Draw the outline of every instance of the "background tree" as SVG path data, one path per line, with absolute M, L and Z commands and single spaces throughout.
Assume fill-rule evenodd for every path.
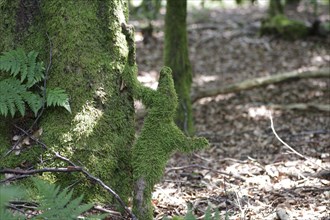
M 146 45 L 153 38 L 154 28 L 152 21 L 156 20 L 160 12 L 161 7 L 162 5 L 162 1 L 160 0 L 142 0 L 139 6 L 134 7 L 130 0 L 129 2 L 130 4 L 130 14 L 136 16 L 136 17 L 140 17 L 147 20 L 147 25 L 144 25 L 141 29 L 141 30 L 143 37 L 143 41 Z
M 190 92 L 192 80 L 192 72 L 188 54 L 187 30 L 186 26 L 187 4 L 186 0 L 179 1 L 175 0 L 168 0 L 166 8 L 165 25 L 164 61 L 164 64 L 172 69 L 175 86 L 176 91 L 178 95 L 179 101 L 176 120 L 177 125 L 186 133 L 192 135 L 194 132 L 193 125 L 192 108 L 190 96 Z
M 58 86 L 64 89 L 69 95 L 72 114 L 61 108 L 47 108 L 43 113 L 39 121 L 31 128 L 31 133 L 41 129 L 43 133 L 39 138 L 51 149 L 69 158 L 87 169 L 117 191 L 126 201 L 131 194 L 132 190 L 131 148 L 134 138 L 134 109 L 132 95 L 130 89 L 122 87 L 122 74 L 127 61 L 128 48 L 121 27 L 121 23 L 125 23 L 128 18 L 127 2 L 123 0 L 99 1 L 77 1 L 57 0 L 42 1 L 34 0 L 30 1 L 6 0 L 0 2 L 0 51 L 4 52 L 16 48 L 22 48 L 27 52 L 32 50 L 40 52 L 39 58 L 45 62 L 50 67 L 47 73 L 47 86 Z M 19 167 L 24 168 L 46 166 L 54 167 L 63 166 L 61 162 L 53 159 L 53 155 L 45 151 L 35 143 L 20 152 L 19 157 L 13 152 L 5 155 L 11 147 L 13 135 L 23 135 L 14 125 L 28 131 L 35 118 L 28 113 L 26 117 L 18 118 L 0 118 L 0 148 L 1 158 L 0 167 Z M 86 199 L 109 201 L 109 195 L 78 173 L 72 174 L 65 173 L 53 175 L 48 174 L 43 176 L 59 183 L 63 187 L 75 185 L 77 194 L 84 194 Z
M 273 17 L 277 15 L 285 13 L 284 12 L 284 7 L 281 1 L 279 0 L 270 0 L 269 3 L 269 7 L 268 12 L 270 17 Z

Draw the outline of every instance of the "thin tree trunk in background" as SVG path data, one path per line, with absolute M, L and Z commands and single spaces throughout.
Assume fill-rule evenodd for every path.
M 164 66 L 168 66 L 172 69 L 176 92 L 178 93 L 179 102 L 176 119 L 177 124 L 186 134 L 190 135 L 194 134 L 192 111 L 190 92 L 192 80 L 192 73 L 188 53 L 187 30 L 186 24 L 187 6 L 187 0 L 168 0 L 166 8 L 165 25 Z
M 42 116 L 38 128 L 43 128 L 43 133 L 40 138 L 49 148 L 60 153 L 80 165 L 112 187 L 126 202 L 130 196 L 133 189 L 131 163 L 131 148 L 134 138 L 134 109 L 132 95 L 129 89 L 121 88 L 122 73 L 127 62 L 127 44 L 121 30 L 121 23 L 126 22 L 128 15 L 127 1 L 123 0 L 93 1 L 77 1 L 57 0 L 37 1 L 6 0 L 0 2 L 0 53 L 16 48 L 22 48 L 27 52 L 33 50 L 39 52 L 39 57 L 47 66 L 50 55 L 53 61 L 48 74 L 47 86 L 51 88 L 57 86 L 63 88 L 69 94 L 72 114 L 60 108 L 48 107 Z M 81 174 L 63 174 L 47 174 L 42 177 L 59 183 L 61 187 L 74 186 L 76 194 L 84 194 L 86 200 L 91 199 L 106 202 L 111 202 L 111 198 L 105 191 L 84 178 Z M 46 154 L 38 145 L 30 147 L 18 156 L 13 153 L 4 158 L 0 158 L 0 167 L 12 168 L 20 167 L 23 162 L 32 166 L 55 166 L 59 164 L 51 154 Z M 18 119 L 5 119 L 0 116 L 0 155 L 4 155 L 12 146 L 11 140 L 16 131 L 9 124 L 18 123 Z M 30 125 L 31 119 L 26 117 L 19 119 L 19 126 L 26 130 Z M 40 165 L 40 158 L 44 160 Z
M 270 0 L 269 5 L 269 9 L 268 9 L 269 11 L 268 12 L 270 17 L 271 17 L 275 16 L 279 14 L 283 14 L 284 13 L 284 9 L 282 4 L 281 1 L 282 0 Z

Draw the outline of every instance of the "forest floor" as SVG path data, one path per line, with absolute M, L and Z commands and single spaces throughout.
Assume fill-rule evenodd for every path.
M 163 180 L 156 186 L 153 196 L 156 219 L 161 219 L 165 216 L 185 215 L 189 203 L 195 215 L 202 219 L 208 206 L 212 212 L 218 208 L 223 218 L 227 215 L 229 219 L 278 219 L 277 214 L 285 212 L 293 219 L 330 219 L 330 177 L 322 176 L 320 172 L 330 168 L 330 111 L 274 109 L 271 104 L 285 106 L 294 103 L 307 103 L 330 104 L 330 79 L 303 79 L 240 92 L 202 98 L 193 104 L 195 121 L 196 135 L 206 137 L 210 143 L 210 148 L 188 155 L 176 153 L 168 163 Z M 258 36 L 260 21 L 266 14 L 265 9 L 254 7 L 241 7 L 233 9 L 218 9 L 194 11 L 189 12 L 188 23 L 190 55 L 194 76 L 194 84 L 192 89 L 218 87 L 256 77 L 276 74 L 311 67 L 329 67 L 330 59 L 330 39 L 312 37 L 304 40 L 286 41 L 270 36 Z M 163 46 L 163 21 L 154 21 L 155 31 L 153 37 L 145 44 L 141 41 L 142 37 L 136 22 L 132 21 L 137 30 L 137 61 L 139 68 L 139 79 L 147 85 L 156 88 L 158 72 L 162 66 Z M 275 136 L 270 125 L 269 111 L 273 114 L 274 127 L 280 138 L 297 151 L 300 156 L 281 143 Z M 289 16 L 311 21 L 311 13 L 288 11 Z

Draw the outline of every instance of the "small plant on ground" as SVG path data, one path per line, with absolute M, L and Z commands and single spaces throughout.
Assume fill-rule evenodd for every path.
M 208 207 L 205 213 L 203 220 L 222 220 L 220 219 L 228 220 L 227 215 L 223 218 L 221 218 L 218 210 L 215 211 L 214 215 L 213 217 L 211 211 L 210 207 Z M 177 216 L 173 217 L 172 220 L 197 220 L 198 218 L 193 215 L 193 213 L 192 208 L 189 208 L 187 213 L 185 217 Z M 170 219 L 166 217 L 162 219 L 165 220 L 170 220 Z
M 34 182 L 37 189 L 37 199 L 34 204 L 40 204 L 35 208 L 35 213 L 40 213 L 31 218 L 33 220 L 42 220 L 47 219 L 51 220 L 68 219 L 76 219 L 83 213 L 87 211 L 94 206 L 91 204 L 87 204 L 81 205 L 81 203 L 83 196 L 73 199 L 72 196 L 73 190 L 69 191 L 68 189 L 60 190 L 60 187 L 54 185 L 38 179 L 35 179 Z M 14 220 L 19 219 L 27 219 L 23 214 L 25 210 L 21 210 L 10 204 L 10 201 L 16 201 L 19 199 L 24 198 L 25 192 L 22 188 L 11 186 L 0 186 L 1 197 L 0 204 L 0 219 L 10 219 Z M 103 219 L 108 215 L 104 214 L 105 215 L 95 215 L 86 217 L 86 219 Z M 15 212 L 11 210 L 16 210 Z

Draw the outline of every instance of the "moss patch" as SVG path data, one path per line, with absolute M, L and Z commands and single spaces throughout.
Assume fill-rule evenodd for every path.
M 286 16 L 282 15 L 276 15 L 276 16 L 268 18 L 262 22 L 262 25 L 260 31 L 260 35 L 264 35 L 268 34 L 277 35 L 284 38 L 284 39 L 293 40 L 303 38 L 307 36 L 309 32 L 309 28 L 303 23 L 298 21 L 288 19 Z

